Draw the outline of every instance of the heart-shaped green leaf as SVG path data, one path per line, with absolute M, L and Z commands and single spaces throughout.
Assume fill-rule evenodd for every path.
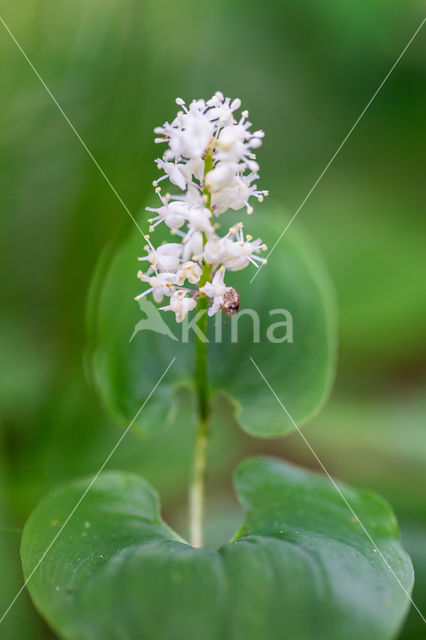
M 227 283 L 237 288 L 241 298 L 241 312 L 227 321 L 224 314 L 220 313 L 210 320 L 208 353 L 210 385 L 213 392 L 221 390 L 229 394 L 234 403 L 239 423 L 246 431 L 259 436 L 279 435 L 294 428 L 292 423 L 282 410 L 251 362 L 251 356 L 272 384 L 291 415 L 300 424 L 318 410 L 329 390 L 334 371 L 335 349 L 335 311 L 334 300 L 324 268 L 314 249 L 302 235 L 291 229 L 276 246 L 270 261 L 250 284 L 255 268 L 227 274 Z M 125 241 L 105 252 L 101 259 L 92 285 L 89 308 L 89 344 L 87 361 L 105 403 L 121 421 L 130 422 L 174 357 L 175 361 L 138 420 L 138 424 L 145 432 L 167 423 L 176 390 L 181 385 L 192 385 L 194 350 L 192 329 L 186 336 L 184 326 L 176 324 L 173 313 L 161 311 L 147 298 L 142 298 L 141 309 L 133 299 L 144 287 L 136 279 L 137 257 L 143 254 L 144 241 L 136 227 Z M 250 219 L 247 229 L 252 235 L 274 243 L 282 232 L 286 219 L 276 210 L 262 210 L 257 219 Z
M 389 507 L 375 495 L 341 486 L 341 490 L 360 520 L 354 517 L 334 487 L 324 478 L 273 459 L 257 458 L 244 461 L 235 472 L 236 492 L 246 512 L 245 522 L 235 540 L 216 549 L 194 549 L 182 541 L 160 518 L 157 494 L 140 476 L 109 471 L 97 480 L 27 585 L 37 607 L 59 634 L 68 640 L 309 640 L 386 640 L 394 638 L 410 603 L 404 589 L 410 592 L 413 582 L 412 564 L 399 544 L 397 524 Z M 23 568 L 27 577 L 88 485 L 88 480 L 76 482 L 51 494 L 39 505 L 26 524 L 22 546 Z M 363 523 L 377 547 L 373 547 L 359 523 Z

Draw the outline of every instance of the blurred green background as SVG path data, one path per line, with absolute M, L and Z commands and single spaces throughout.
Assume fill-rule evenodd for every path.
M 256 128 L 264 128 L 267 135 L 260 153 L 261 184 L 291 212 L 295 211 L 423 18 L 422 3 L 399 0 L 342 1 L 218 0 L 214 3 L 139 0 L 23 0 L 17 3 L 3 1 L 0 13 L 132 213 L 142 220 L 140 209 L 152 195 L 151 180 L 157 175 L 152 129 L 173 115 L 175 97 L 208 97 L 217 89 L 242 99 Z M 426 32 L 423 28 L 296 219 L 318 243 L 338 291 L 340 353 L 336 387 L 326 408 L 303 431 L 329 471 L 339 478 L 378 490 L 393 504 L 417 574 L 414 600 L 426 611 L 426 404 L 424 386 L 426 376 L 425 287 L 426 261 L 424 199 L 426 69 Z M 20 532 L 31 510 L 48 490 L 68 479 L 95 472 L 120 435 L 84 376 L 85 305 L 92 272 L 103 246 L 121 227 L 133 224 L 7 32 L 0 23 L 1 142 L 0 175 L 2 287 L 0 392 L 2 425 L 0 435 L 0 607 L 3 612 L 22 583 L 19 555 Z M 227 413 L 214 430 L 209 477 L 209 541 L 222 541 L 238 525 L 240 513 L 232 494 L 230 474 L 237 461 L 254 452 L 274 453 L 315 469 L 317 465 L 298 434 L 279 440 L 257 441 L 239 432 Z M 193 425 L 146 442 L 129 435 L 107 466 L 141 472 L 160 490 L 167 519 L 178 528 L 184 519 Z M 2 624 L 0 636 L 8 640 L 53 638 L 24 592 Z M 425 639 L 426 629 L 419 616 L 412 612 L 401 635 L 404 640 Z M 279 268 L 272 258 L 261 277 L 267 277 L 267 269 Z

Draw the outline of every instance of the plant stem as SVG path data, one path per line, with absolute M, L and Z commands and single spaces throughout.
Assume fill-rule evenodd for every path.
M 213 169 L 213 156 L 211 153 L 207 153 L 204 162 L 204 179 L 206 175 L 206 174 Z M 203 194 L 206 198 L 206 207 L 211 210 L 211 194 L 209 190 L 207 189 L 205 185 L 203 187 Z
M 198 422 L 195 441 L 192 478 L 190 487 L 189 500 L 190 541 L 193 547 L 202 547 L 203 541 L 204 500 L 206 470 L 207 466 L 207 448 L 209 432 L 209 399 L 207 357 L 207 343 L 208 297 L 200 292 L 196 309 L 197 318 L 196 322 L 197 328 L 195 335 L 195 385 L 197 401 Z M 204 263 L 202 275 L 199 284 L 200 289 L 210 278 L 211 266 Z M 204 177 L 213 167 L 213 157 L 211 151 L 207 151 L 204 163 Z M 203 191 L 207 208 L 211 209 L 211 195 L 208 189 L 204 186 Z M 205 242 L 205 237 L 203 233 L 203 245 Z
M 207 334 L 207 321 L 208 297 L 200 294 L 196 308 L 197 318 L 197 330 L 195 334 L 195 385 L 197 400 L 198 423 L 197 427 L 194 454 L 192 478 L 190 490 L 190 540 L 193 547 L 201 547 L 203 542 L 203 522 L 205 482 L 207 455 L 207 447 L 209 431 L 208 421 L 209 415 L 209 402 L 207 360 Z M 210 274 L 210 267 L 205 264 L 200 282 L 200 287 L 206 282 Z
M 208 436 L 207 427 L 200 423 L 197 433 L 194 454 L 193 478 L 192 479 L 190 494 L 190 542 L 193 547 L 201 547 L 203 543 L 203 522 L 204 500 L 204 492 L 206 465 L 206 457 Z
M 207 360 L 207 342 L 208 298 L 204 295 L 200 295 L 197 303 L 196 312 L 198 316 L 196 322 L 197 330 L 195 333 L 195 385 L 197 397 L 198 409 L 198 417 L 201 424 L 207 422 L 209 405 L 208 400 L 208 383 Z M 205 265 L 203 269 L 203 273 L 200 282 L 200 286 L 204 285 L 208 278 L 210 273 L 210 268 Z

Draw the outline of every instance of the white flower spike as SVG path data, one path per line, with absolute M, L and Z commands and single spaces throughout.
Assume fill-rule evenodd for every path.
M 146 273 L 139 272 L 138 277 L 149 285 L 148 289 L 136 297 L 136 301 L 152 292 L 155 302 L 161 302 L 165 295 L 171 302 L 160 309 L 175 312 L 176 322 L 182 322 L 188 313 L 196 307 L 198 298 L 210 298 L 209 317 L 222 310 L 229 316 L 240 308 L 238 292 L 224 282 L 225 270 L 230 272 L 240 270 L 252 264 L 257 267 L 266 261 L 258 254 L 267 249 L 262 241 L 243 234 L 243 222 L 235 223 L 224 235 L 220 235 L 218 217 L 229 209 L 236 211 L 243 209 L 250 215 L 253 211 L 252 200 L 263 201 L 268 192 L 257 188 L 259 166 L 253 151 L 261 146 L 264 134 L 260 129 L 252 133 L 247 111 L 242 111 L 239 118 L 234 114 L 241 108 L 241 101 L 224 97 L 220 91 L 208 100 L 196 99 L 188 105 L 180 98 L 175 99 L 179 110 L 173 121 L 155 129 L 157 143 L 168 143 L 163 157 L 155 160 L 158 169 L 164 173 L 152 183 L 161 203 L 158 208 L 146 207 L 155 215 L 149 219 L 151 233 L 163 221 L 173 237 L 180 237 L 181 242 L 164 243 L 156 249 L 147 235 L 146 254 L 137 259 L 149 263 Z M 178 189 L 178 193 L 161 193 L 161 183 L 166 179 Z

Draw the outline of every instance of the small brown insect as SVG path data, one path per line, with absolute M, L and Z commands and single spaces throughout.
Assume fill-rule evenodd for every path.
M 223 303 L 221 306 L 221 310 L 229 317 L 238 312 L 240 307 L 240 297 L 237 291 L 233 287 L 228 287 L 225 292 L 223 299 Z

